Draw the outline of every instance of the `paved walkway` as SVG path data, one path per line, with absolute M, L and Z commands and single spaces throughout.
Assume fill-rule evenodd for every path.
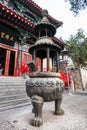
M 46 103 L 44 103 L 43 110 L 43 119 L 44 121 L 43 126 L 42 126 L 38 128 L 34 127 L 29 124 L 31 117 L 32 119 L 34 115 L 31 112 L 32 107 L 31 105 L 29 106 L 19 108 L 6 111 L 0 113 L 0 130 L 87 130 L 87 97 L 84 93 L 84 95 L 81 94 L 77 95 L 71 95 L 71 96 L 66 93 L 64 94 L 63 95 L 63 101 L 61 106 L 65 112 L 65 114 L 61 116 L 57 116 L 53 115 L 54 107 L 54 102 Z
M 83 90 L 81 89 L 77 89 L 76 91 L 76 95 L 77 94 L 87 95 L 87 89 Z

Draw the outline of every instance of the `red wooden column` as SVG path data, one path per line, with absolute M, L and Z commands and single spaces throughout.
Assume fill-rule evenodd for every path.
M 18 67 L 17 69 L 18 61 L 18 51 L 15 51 L 15 57 L 14 70 L 14 76 L 19 76 Z
M 8 76 L 9 68 L 10 55 L 10 50 L 7 50 L 6 55 L 5 68 L 4 75 L 7 76 Z

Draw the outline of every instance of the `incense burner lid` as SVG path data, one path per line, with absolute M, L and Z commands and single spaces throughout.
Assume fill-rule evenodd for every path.
M 60 75 L 59 73 L 51 72 L 33 72 L 31 73 L 30 74 L 30 78 L 36 77 L 40 77 L 44 78 L 42 77 L 46 78 L 49 77 L 47 78 L 54 77 L 52 78 L 58 77 L 59 79 Z

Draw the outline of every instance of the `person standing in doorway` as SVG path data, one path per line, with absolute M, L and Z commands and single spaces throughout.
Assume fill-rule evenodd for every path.
M 0 75 L 2 75 L 3 68 L 0 62 Z

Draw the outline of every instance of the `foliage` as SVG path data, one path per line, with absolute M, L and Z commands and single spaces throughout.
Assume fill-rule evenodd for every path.
M 76 14 L 78 14 L 80 10 L 82 10 L 86 8 L 87 6 L 87 0 L 64 0 L 69 2 L 71 6 L 70 10 L 74 12 Z
M 66 43 L 66 47 L 64 47 L 72 52 L 72 58 L 74 62 L 75 63 L 79 65 L 79 64 L 83 64 L 81 65 L 86 66 L 87 60 L 87 39 L 83 33 L 83 30 L 81 29 L 79 29 L 76 35 L 72 36 L 74 35 L 71 35 L 69 40 L 65 41 Z

